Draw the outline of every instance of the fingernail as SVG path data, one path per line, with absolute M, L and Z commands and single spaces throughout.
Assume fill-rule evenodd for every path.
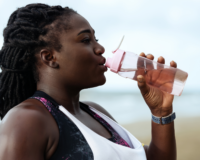
M 176 64 L 176 62 L 172 60 L 171 62 L 175 64 Z
M 146 53 L 142 52 L 139 54 L 145 56 L 145 54 Z

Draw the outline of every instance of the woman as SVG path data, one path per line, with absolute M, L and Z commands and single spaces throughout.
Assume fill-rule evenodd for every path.
M 106 59 L 102 56 L 104 49 L 97 41 L 94 35 L 94 31 L 86 19 L 71 9 L 58 6 L 51 7 L 43 4 L 30 4 L 25 7 L 19 8 L 12 14 L 4 31 L 4 44 L 0 53 L 0 63 L 2 71 L 0 78 L 0 116 L 3 118 L 0 127 L 0 160 L 8 160 L 12 159 L 27 160 L 42 160 L 46 159 L 55 160 L 84 160 L 101 159 L 108 160 L 112 159 L 129 160 L 146 160 L 176 160 L 176 150 L 173 120 L 166 125 L 158 124 L 152 121 L 152 140 L 149 146 L 142 147 L 141 143 L 115 122 L 111 115 L 102 107 L 92 102 L 79 102 L 79 93 L 82 89 L 94 87 L 104 84 L 106 80 L 104 74 L 107 69 L 104 65 Z M 143 76 L 138 75 L 138 85 L 145 100 L 151 111 L 152 115 L 159 117 L 169 116 L 172 112 L 172 106 L 173 96 L 147 85 Z M 153 55 L 146 55 L 142 52 L 141 56 L 153 59 Z M 164 57 L 159 57 L 158 62 L 164 64 Z M 171 66 L 176 68 L 176 63 L 172 61 Z

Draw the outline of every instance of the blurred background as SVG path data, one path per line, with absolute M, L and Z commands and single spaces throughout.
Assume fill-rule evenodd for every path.
M 14 0 L 0 0 L 0 48 L 4 40 L 2 34 L 11 13 L 19 7 L 25 6 L 30 3 L 45 3 L 51 5 L 55 5 L 68 6 L 76 11 L 87 19 L 95 31 L 96 37 L 106 50 L 104 55 L 106 58 L 112 56 L 112 52 L 118 45 L 123 35 L 125 35 L 125 39 L 121 46 L 121 49 L 139 54 L 142 52 L 154 54 L 155 60 L 160 56 L 164 56 L 168 65 L 172 59 L 178 63 L 178 68 L 188 72 L 189 76 L 183 92 L 181 96 L 174 99 L 174 110 L 177 116 L 175 122 L 178 156 L 178 160 L 200 160 L 200 154 L 199 150 L 200 138 L 200 73 L 199 75 L 200 66 L 200 0 L 170 0 L 166 1 L 154 0 L 76 0 L 22 0 L 18 1 Z M 151 134 L 151 114 L 140 93 L 136 81 L 123 78 L 109 71 L 105 73 L 107 80 L 106 84 L 102 86 L 85 90 L 81 92 L 81 100 L 93 101 L 99 104 L 112 114 L 115 119 L 132 133 L 142 142 L 146 144 L 150 144 Z

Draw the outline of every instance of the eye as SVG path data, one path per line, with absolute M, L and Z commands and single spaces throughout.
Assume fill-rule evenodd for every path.
M 81 42 L 86 43 L 88 43 L 92 40 L 90 38 L 86 38 L 81 41 Z M 97 43 L 99 40 L 95 38 L 94 38 Z
M 90 41 L 90 39 L 88 38 L 86 38 L 81 41 L 81 42 L 85 43 L 89 43 Z

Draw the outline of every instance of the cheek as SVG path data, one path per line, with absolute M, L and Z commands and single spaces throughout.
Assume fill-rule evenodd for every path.
M 86 50 L 86 52 L 81 51 L 77 54 L 76 55 L 74 58 L 74 63 L 78 66 L 80 70 L 85 70 L 85 71 L 89 70 L 88 71 L 93 69 L 97 64 L 97 59 L 96 61 L 95 56 L 93 52 L 89 50 Z
M 63 57 L 62 58 L 62 71 L 60 76 L 64 77 L 63 78 L 64 83 L 82 88 L 87 88 L 96 86 L 101 85 L 105 83 L 105 78 L 104 74 L 99 68 L 98 62 L 98 58 L 93 52 L 89 50 L 89 52 L 87 49 L 87 52 L 79 51 L 80 52 L 75 52 L 72 54 L 68 54 L 67 56 Z
M 92 76 L 92 73 L 95 72 L 97 64 L 96 63 L 94 56 L 89 54 L 77 53 L 79 54 L 70 55 L 64 58 L 63 56 L 62 65 L 63 70 L 64 68 L 64 73 L 68 75 L 68 77 L 78 78 L 82 77 L 82 80 L 85 77 Z

